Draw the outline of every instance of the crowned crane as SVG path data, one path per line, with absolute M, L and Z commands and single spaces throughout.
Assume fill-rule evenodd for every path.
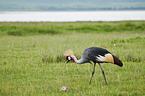
M 66 51 L 66 53 L 64 55 L 66 56 L 67 62 L 68 63 L 70 61 L 74 62 L 74 61 L 79 64 L 90 63 L 92 63 L 93 61 L 94 65 L 94 66 L 91 78 L 89 82 L 90 85 L 91 83 L 91 81 L 95 72 L 95 67 L 97 62 L 98 63 L 102 71 L 102 73 L 104 77 L 106 85 L 107 85 L 107 83 L 104 71 L 100 64 L 101 63 L 110 63 L 115 64 L 121 67 L 123 66 L 123 64 L 116 56 L 112 54 L 107 50 L 102 48 L 96 47 L 91 47 L 86 49 L 85 49 L 80 60 L 76 60 L 78 59 L 73 55 L 73 51 L 71 50 Z

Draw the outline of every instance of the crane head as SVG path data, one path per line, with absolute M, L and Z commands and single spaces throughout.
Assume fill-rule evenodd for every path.
M 71 56 L 68 56 L 66 57 L 67 63 L 70 61 L 74 62 L 74 58 L 73 60 Z
M 67 63 L 70 61 L 74 62 L 74 60 L 71 56 L 73 55 L 73 51 L 71 50 L 67 50 L 64 55 L 65 56 L 66 56 Z

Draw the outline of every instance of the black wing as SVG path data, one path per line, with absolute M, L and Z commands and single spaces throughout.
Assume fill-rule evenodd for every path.
M 85 49 L 83 53 L 83 58 L 85 58 L 85 60 L 92 61 L 95 63 L 100 61 L 97 61 L 96 55 L 98 58 L 101 54 L 101 56 L 105 56 L 105 54 L 110 53 L 108 50 L 102 48 L 96 47 L 92 47 Z

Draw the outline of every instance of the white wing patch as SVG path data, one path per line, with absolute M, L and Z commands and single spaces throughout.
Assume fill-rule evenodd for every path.
M 105 57 L 100 55 L 95 57 L 97 58 L 97 61 L 103 61 L 101 62 L 105 61 Z
M 109 53 L 107 54 L 104 55 L 106 56 L 102 56 L 100 55 L 96 56 L 96 60 L 98 61 L 105 62 L 113 63 L 114 65 L 114 60 L 112 55 Z

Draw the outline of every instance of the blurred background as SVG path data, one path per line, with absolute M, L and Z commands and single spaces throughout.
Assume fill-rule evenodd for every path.
M 111 21 L 130 20 L 145 20 L 145 0 L 106 0 L 108 1 L 104 0 L 0 0 L 0 21 L 46 21 L 60 22 L 73 21 Z
M 60 11 L 73 10 L 77 11 L 75 10 L 141 10 L 145 9 L 145 0 L 0 0 L 0 10 L 15 11 L 54 11 L 58 10 Z

